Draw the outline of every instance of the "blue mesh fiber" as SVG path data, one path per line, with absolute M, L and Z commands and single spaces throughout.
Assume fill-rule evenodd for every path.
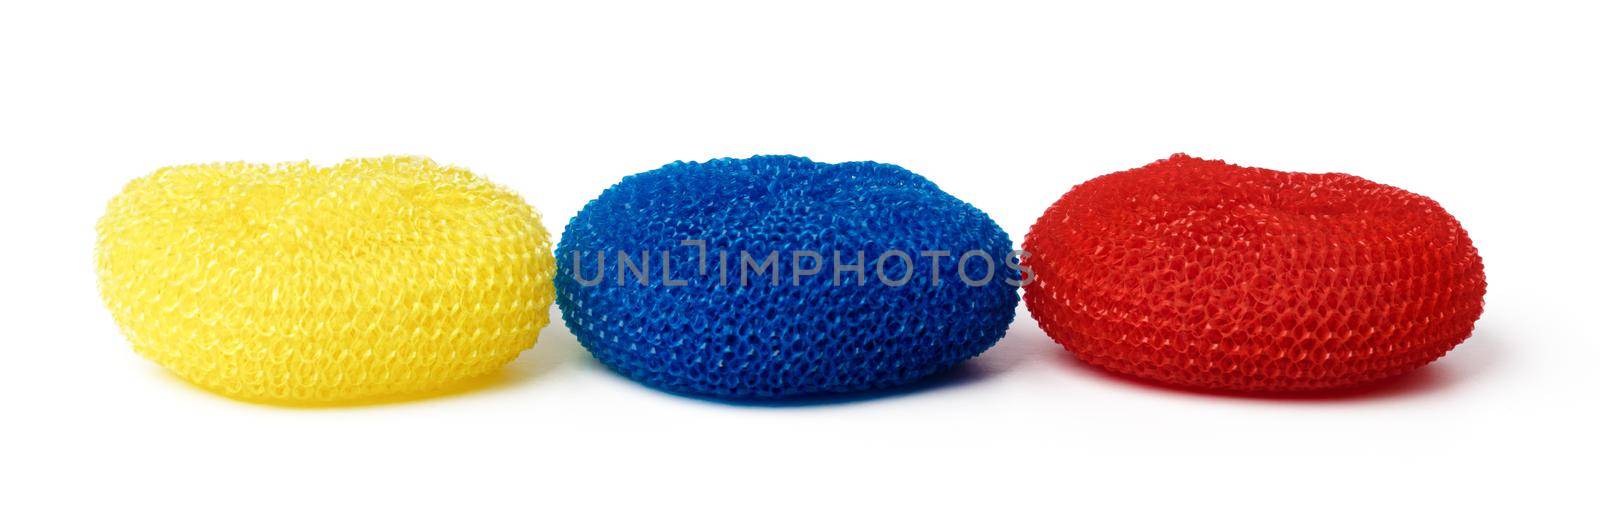
M 1012 248 L 1009 236 L 983 212 L 942 191 L 922 177 L 897 166 L 870 162 L 827 164 L 791 156 L 762 156 L 695 163 L 678 162 L 625 178 L 585 206 L 568 224 L 557 248 L 557 300 L 571 333 L 601 362 L 632 379 L 669 391 L 731 399 L 760 399 L 858 391 L 900 385 L 949 368 L 984 351 L 1003 336 L 1018 304 L 1017 270 L 1005 264 Z M 975 248 L 993 256 L 993 279 L 978 287 L 958 279 L 958 256 Z M 882 276 L 894 282 L 906 277 L 906 259 L 883 255 L 894 248 L 912 256 L 910 282 L 896 288 L 878 276 L 878 259 L 885 259 Z M 756 263 L 775 253 L 774 268 L 760 274 L 742 265 L 741 250 Z M 965 275 L 978 282 L 992 269 L 986 260 L 969 259 Z M 937 258 L 939 285 L 934 287 L 935 260 L 918 252 L 943 250 L 952 256 Z M 812 251 L 821 257 L 798 256 L 798 268 L 818 272 L 795 279 L 797 252 Z M 628 253 L 633 266 L 619 265 L 620 252 Z M 703 250 L 684 240 L 704 240 Z M 645 284 L 638 279 L 644 261 Z

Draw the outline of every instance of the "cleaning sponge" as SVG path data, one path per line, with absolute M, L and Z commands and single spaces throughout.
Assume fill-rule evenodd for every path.
M 1016 268 L 1005 265 L 1012 249 L 1009 237 L 986 214 L 946 193 L 922 177 L 897 166 L 867 162 L 828 164 L 791 156 L 763 156 L 746 159 L 719 159 L 703 163 L 676 163 L 625 178 L 585 206 L 568 224 L 556 252 L 558 302 L 571 333 L 604 364 L 640 382 L 670 391 L 729 399 L 764 399 L 857 391 L 901 385 L 949 368 L 984 351 L 1004 334 L 1018 303 Z
M 1069 191 L 1040 217 L 1025 238 L 1026 261 L 1038 277 L 1024 288 L 1028 307 L 1046 333 L 1082 360 L 1127 375 L 1193 388 L 1269 392 L 1342 388 L 1396 375 L 1434 361 L 1468 337 L 1482 311 L 1486 285 L 1481 258 L 1459 223 L 1433 200 L 1406 191 L 1345 174 L 1307 174 L 1244 167 L 1180 155 L 1142 167 L 1095 178 Z
M 413 156 L 350 160 L 327 168 L 304 163 L 264 164 L 226 163 L 169 167 L 133 181 L 111 201 L 98 226 L 96 257 L 102 298 L 136 351 L 195 384 L 238 398 L 285 403 L 331 403 L 433 390 L 494 371 L 533 345 L 548 316 L 554 268 L 547 234 L 535 211 L 514 194 L 467 171 Z

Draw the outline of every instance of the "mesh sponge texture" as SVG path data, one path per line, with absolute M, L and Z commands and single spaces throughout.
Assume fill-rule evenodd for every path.
M 199 386 L 237 398 L 282 403 L 334 403 L 429 391 L 496 370 L 533 344 L 548 320 L 554 268 L 548 235 L 535 211 L 514 194 L 467 171 L 413 156 L 350 160 L 327 168 L 304 163 L 264 164 L 228 163 L 168 167 L 128 184 L 98 223 L 97 264 L 102 297 L 135 350 Z
M 632 379 L 668 391 L 726 399 L 766 399 L 859 391 L 905 384 L 978 355 L 1002 337 L 1019 303 L 1015 270 L 1003 264 L 1011 249 L 1010 237 L 984 213 L 946 193 L 922 177 L 897 166 L 867 162 L 828 164 L 790 156 L 762 156 L 746 159 L 720 159 L 702 163 L 676 163 L 623 179 L 581 210 L 566 227 L 558 248 L 557 300 L 571 333 L 604 364 Z M 915 256 L 922 250 L 987 251 L 995 256 L 992 267 L 975 258 L 968 263 L 968 275 L 976 278 L 993 269 L 995 277 L 981 288 L 958 281 L 956 258 L 916 258 L 910 263 L 891 257 L 884 274 L 896 280 L 910 273 L 911 281 L 896 288 L 879 279 L 875 265 L 885 252 L 896 248 Z M 628 273 L 619 281 L 618 251 L 653 257 L 647 284 Z M 775 252 L 776 285 L 763 273 L 741 281 L 740 252 L 759 260 Z M 792 275 L 798 250 L 823 254 L 818 273 L 797 281 Z M 707 266 L 702 275 L 699 247 L 681 245 L 683 240 L 704 240 Z M 599 284 L 584 285 L 574 271 L 590 281 L 603 271 L 607 274 Z M 675 287 L 664 284 L 663 275 L 686 283 Z M 800 269 L 815 269 L 812 261 L 800 257 Z M 932 286 L 935 264 L 941 274 L 939 286 Z M 848 267 L 865 265 L 865 279 Z M 729 256 L 726 268 L 718 262 L 723 252 Z
M 1468 337 L 1482 311 L 1486 285 L 1482 261 L 1461 225 L 1432 199 L 1349 175 L 1280 172 L 1179 155 L 1143 167 L 1100 177 L 1073 188 L 1041 216 L 1025 238 L 1026 261 L 1038 277 L 1024 288 L 1027 305 L 1046 333 L 1083 361 L 1129 375 L 1190 388 L 1263 392 L 1314 390 L 1352 386 L 1414 370 L 1438 358 Z

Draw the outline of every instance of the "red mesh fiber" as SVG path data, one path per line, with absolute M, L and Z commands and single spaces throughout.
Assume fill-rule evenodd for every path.
M 1458 222 L 1432 199 L 1350 175 L 1294 173 L 1242 167 L 1178 154 L 1143 167 L 1099 177 L 1075 187 L 1049 208 L 1028 233 L 1023 246 L 1037 278 L 1024 289 L 1027 306 L 1046 333 L 1079 358 L 1112 371 L 1174 385 L 1205 389 L 1266 392 L 1342 388 L 1396 375 L 1433 362 L 1469 336 L 1482 310 L 1486 285 L 1481 258 Z

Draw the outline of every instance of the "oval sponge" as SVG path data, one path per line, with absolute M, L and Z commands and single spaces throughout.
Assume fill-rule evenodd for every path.
M 1099 177 L 1073 188 L 1040 217 L 1024 240 L 1028 263 L 1038 277 L 1024 288 L 1028 307 L 1046 333 L 1083 361 L 1128 375 L 1191 388 L 1267 392 L 1328 389 L 1357 385 L 1409 371 L 1435 360 L 1469 336 L 1482 310 L 1486 284 L 1480 257 L 1460 224 L 1432 199 L 1349 175 L 1278 172 L 1177 155 L 1144 167 Z
M 237 398 L 284 403 L 333 403 L 434 390 L 496 370 L 533 345 L 548 316 L 554 268 L 547 234 L 536 212 L 513 193 L 467 171 L 413 156 L 350 160 L 327 168 L 304 163 L 262 164 L 226 163 L 169 167 L 129 183 L 98 223 L 97 264 L 102 297 L 135 350 L 197 385 Z
M 672 164 L 624 179 L 585 206 L 568 224 L 557 249 L 556 291 L 566 325 L 600 362 L 637 381 L 669 391 L 728 399 L 759 399 L 850 392 L 901 385 L 951 367 L 984 351 L 1003 336 L 1018 303 L 1015 268 L 1003 265 L 1011 250 L 1010 238 L 987 215 L 902 167 L 868 162 L 829 164 L 786 155 Z M 984 251 L 993 264 L 975 256 L 966 261 L 965 275 L 980 286 L 961 281 L 958 257 L 969 251 Z M 922 251 L 948 251 L 943 258 L 923 256 Z

